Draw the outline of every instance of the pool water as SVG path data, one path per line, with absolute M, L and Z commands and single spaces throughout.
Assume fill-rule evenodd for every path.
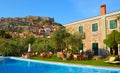
M 16 58 L 12 57 L 9 57 L 5 58 L 0 58 L 0 73 L 120 73 L 120 69 L 103 68 L 98 67 L 86 66 L 82 66 L 67 64 L 57 63 L 49 62 L 39 61 L 31 60 Z

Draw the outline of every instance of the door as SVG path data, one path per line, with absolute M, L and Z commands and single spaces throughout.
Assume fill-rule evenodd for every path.
M 92 43 L 92 50 L 94 51 L 94 55 L 98 55 L 98 43 L 94 42 L 96 43 Z

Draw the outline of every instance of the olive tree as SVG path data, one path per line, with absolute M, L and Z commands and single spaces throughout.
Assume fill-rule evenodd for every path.
M 79 52 L 82 47 L 82 34 L 78 33 L 76 33 L 72 35 L 68 38 L 66 44 L 67 42 L 68 51 L 75 53 L 79 53 Z
M 55 47 L 53 47 L 57 49 L 56 50 L 60 51 L 64 51 L 62 50 L 66 48 L 66 39 L 71 35 L 64 29 L 60 29 L 62 30 L 57 30 L 53 32 L 51 38 L 53 42 L 52 45 L 53 43 Z
M 107 35 L 107 36 L 106 40 L 105 38 L 103 42 L 110 48 L 112 48 L 113 54 L 114 55 L 118 55 L 118 44 L 120 44 L 120 32 L 116 31 L 118 30 L 114 30 L 110 33 L 112 34 Z

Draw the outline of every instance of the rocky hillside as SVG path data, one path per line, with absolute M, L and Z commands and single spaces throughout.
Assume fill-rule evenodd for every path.
M 29 34 L 31 34 L 35 36 L 35 37 L 39 37 L 45 35 L 50 35 L 50 33 L 56 30 L 62 28 L 60 27 L 64 27 L 60 24 L 55 22 L 54 19 L 55 18 L 46 17 L 32 16 L 27 16 L 23 18 L 15 17 L 17 18 L 0 18 L 0 30 L 4 30 L 5 32 L 10 34 L 14 37 L 20 37 L 18 36 L 23 37 L 24 37 Z

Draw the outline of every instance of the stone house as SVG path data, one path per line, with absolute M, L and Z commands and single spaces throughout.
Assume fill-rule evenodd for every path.
M 103 42 L 103 41 L 107 36 L 109 34 L 113 31 L 111 30 L 115 30 L 120 31 L 120 20 L 116 19 L 119 17 L 120 17 L 120 11 L 118 11 L 112 12 L 107 14 L 106 11 L 106 5 L 101 5 L 100 10 L 101 14 L 98 16 L 82 20 L 66 24 L 64 24 L 64 27 L 72 34 L 78 32 L 82 33 L 84 34 L 83 45 L 83 50 L 85 51 L 89 50 L 94 51 L 94 54 L 97 55 L 105 55 L 106 52 L 104 51 L 108 50 L 111 51 L 111 49 L 106 46 Z

